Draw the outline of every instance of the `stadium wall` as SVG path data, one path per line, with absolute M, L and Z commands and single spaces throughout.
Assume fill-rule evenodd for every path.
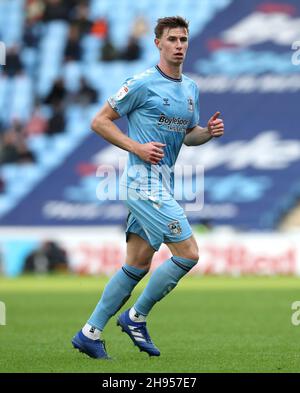
M 0 228 L 0 236 L 1 270 L 4 275 L 11 276 L 17 276 L 23 272 L 25 260 L 28 255 L 46 241 L 54 241 L 66 251 L 68 259 L 68 269 L 75 274 L 99 274 L 110 275 L 118 269 L 124 261 L 126 247 L 124 229 L 120 227 L 87 227 L 78 229 L 73 227 L 42 227 L 31 229 L 25 228 Z M 300 252 L 299 233 L 233 233 L 214 232 L 195 236 L 199 246 L 200 254 L 200 261 L 190 274 L 209 275 L 231 275 L 235 276 L 246 275 L 300 275 Z M 152 269 L 169 257 L 170 253 L 164 244 L 153 258 Z

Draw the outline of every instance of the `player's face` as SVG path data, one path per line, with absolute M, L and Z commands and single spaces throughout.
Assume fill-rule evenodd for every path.
M 163 33 L 160 39 L 156 39 L 156 44 L 160 51 L 160 55 L 169 63 L 178 65 L 182 64 L 185 58 L 186 53 L 188 46 L 188 34 L 186 29 L 180 27 L 178 28 L 164 29 Z

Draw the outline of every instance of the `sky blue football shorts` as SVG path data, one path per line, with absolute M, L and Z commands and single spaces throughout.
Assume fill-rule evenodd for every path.
M 127 193 L 126 198 L 123 198 L 129 210 L 129 214 L 127 219 L 126 240 L 129 233 L 134 233 L 138 235 L 149 243 L 153 249 L 157 251 L 162 243 L 176 243 L 187 239 L 192 236 L 192 231 L 189 223 L 183 209 L 174 198 L 170 197 L 168 199 L 162 198 L 156 198 L 143 192 L 127 188 Z

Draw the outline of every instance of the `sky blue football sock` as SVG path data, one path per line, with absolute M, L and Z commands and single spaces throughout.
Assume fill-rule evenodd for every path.
M 102 331 L 110 318 L 122 307 L 129 298 L 132 291 L 141 279 L 147 274 L 147 270 L 144 270 L 125 264 L 110 280 L 105 287 L 100 300 L 87 323 L 96 328 Z
M 147 316 L 150 311 L 156 302 L 157 302 L 167 295 L 177 284 L 180 279 L 190 271 L 197 261 L 176 256 L 174 256 L 167 260 L 154 271 L 146 287 L 133 306 L 137 313 Z

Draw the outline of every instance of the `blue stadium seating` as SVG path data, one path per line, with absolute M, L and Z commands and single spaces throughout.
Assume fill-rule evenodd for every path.
M 102 17 L 108 20 L 112 38 L 117 48 L 122 48 L 126 43 L 136 17 L 141 15 L 145 16 L 150 28 L 149 33 L 142 38 L 143 54 L 141 59 L 133 62 L 119 61 L 106 63 L 99 61 L 102 39 L 88 34 L 82 41 L 83 58 L 81 62 L 70 62 L 65 64 L 63 60 L 69 26 L 66 22 L 56 21 L 45 24 L 38 50 L 24 47 L 21 54 L 25 69 L 25 75 L 9 79 L 0 73 L 0 121 L 6 123 L 14 118 L 26 121 L 29 117 L 33 107 L 35 97 L 44 98 L 50 90 L 55 79 L 60 76 L 64 79 L 67 89 L 71 92 L 75 92 L 83 75 L 99 92 L 101 97 L 100 102 L 83 110 L 75 105 L 70 105 L 66 111 L 67 122 L 65 132 L 51 137 L 39 135 L 28 138 L 28 145 L 37 157 L 37 164 L 23 166 L 8 164 L 2 166 L 0 174 L 6 183 L 5 194 L 0 196 L 0 217 L 13 208 L 31 191 L 56 168 L 60 166 L 90 134 L 90 121 L 106 97 L 116 91 L 127 76 L 137 73 L 156 63 L 158 55 L 153 46 L 153 27 L 158 17 L 177 14 L 182 15 L 192 21 L 190 28 L 191 38 L 198 35 L 215 14 L 231 3 L 232 0 L 186 0 L 182 1 L 166 0 L 155 1 L 155 7 L 152 0 L 141 0 L 137 1 L 127 0 L 90 0 L 90 17 L 92 21 Z M 0 0 L 0 39 L 9 45 L 21 44 L 24 22 L 24 8 L 25 0 Z M 282 184 L 287 194 L 285 198 L 279 198 L 276 207 L 262 215 L 260 225 L 264 228 L 275 228 L 284 213 L 295 205 L 300 195 L 300 183 L 290 187 L 287 179 L 283 179 Z M 249 222 L 250 227 L 258 224 L 253 213 L 253 222 Z M 251 135 L 243 135 L 244 140 L 251 139 Z

